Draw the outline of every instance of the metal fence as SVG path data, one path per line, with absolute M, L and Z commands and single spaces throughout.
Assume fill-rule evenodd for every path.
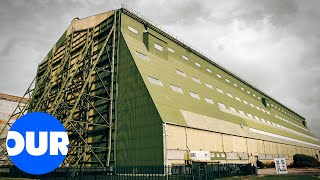
M 242 176 L 255 174 L 256 168 L 250 164 L 200 164 L 202 165 L 183 166 L 185 165 L 174 166 L 160 166 L 118 167 L 113 168 L 111 167 L 69 167 L 59 168 L 47 174 L 39 176 L 30 175 L 21 171 L 17 168 L 13 166 L 11 167 L 0 167 L 0 177 L 23 178 L 41 179 L 50 180 L 66 180 L 70 179 L 85 180 L 105 180 L 112 179 L 116 180 L 125 179 L 146 179 L 165 180 L 184 179 L 201 180 L 218 178 L 223 177 L 238 176 Z

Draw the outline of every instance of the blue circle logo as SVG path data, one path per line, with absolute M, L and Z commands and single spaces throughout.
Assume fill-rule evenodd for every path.
M 48 114 L 40 112 L 34 112 L 25 115 L 16 120 L 8 132 L 6 143 L 7 149 L 8 154 L 13 164 L 23 171 L 30 174 L 39 175 L 48 173 L 56 169 L 64 160 L 68 152 L 69 142 L 68 135 L 64 127 L 59 120 L 52 116 Z

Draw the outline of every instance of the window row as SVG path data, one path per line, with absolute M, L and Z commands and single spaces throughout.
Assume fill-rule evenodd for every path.
M 250 114 L 252 113 L 247 113 L 243 111 L 239 110 L 238 111 L 234 108 L 230 106 L 229 106 L 229 110 L 231 110 L 233 112 L 238 114 L 238 113 L 248 117 L 252 120 L 259 121 L 261 123 L 269 124 L 270 125 L 279 128 L 283 130 L 285 130 L 298 135 L 313 139 L 317 140 L 316 138 L 309 136 L 299 132 L 286 127 L 262 118 L 260 118 L 257 116 Z M 223 103 L 219 102 L 218 105 L 219 107 L 224 109 L 228 109 Z
M 289 113 L 288 113 L 282 109 L 281 109 L 275 105 L 271 104 L 271 106 L 283 113 L 291 117 L 292 118 L 300 121 L 298 118 Z M 138 56 L 143 59 L 147 61 L 149 61 L 149 60 L 148 56 L 144 54 L 137 51 L 136 52 L 137 56 Z M 135 34 L 138 34 L 138 30 L 132 27 L 133 26 L 128 26 L 128 30 Z M 163 51 L 163 47 L 160 45 L 156 43 L 154 43 L 154 48 L 162 52 Z M 190 59 L 187 56 L 183 55 L 182 55 L 182 58 L 187 61 Z M 171 48 L 169 47 L 167 48 L 170 53 L 174 53 L 175 51 Z M 195 64 L 197 67 L 201 67 L 201 64 L 197 62 L 195 62 Z M 217 74 L 215 75 L 219 78 L 221 78 L 223 77 L 219 74 Z M 224 80 L 228 83 L 230 83 L 232 82 L 228 79 L 226 79 Z M 207 72 L 212 73 L 212 71 L 211 69 L 207 69 Z M 235 83 L 234 82 L 234 87 L 238 87 L 239 86 Z M 251 93 L 248 89 L 247 92 L 246 90 L 247 94 L 251 94 Z M 252 95 L 252 96 L 256 98 L 257 97 L 256 95 L 252 93 Z M 243 91 L 244 91 L 244 88 L 243 87 L 239 88 Z M 258 99 L 261 100 L 261 97 L 258 96 Z M 267 106 L 269 106 L 269 103 L 267 103 Z
M 311 131 L 300 126 L 285 119 L 279 116 L 275 115 L 275 117 L 290 124 L 294 126 L 304 130 L 308 132 L 309 132 Z
M 286 127 L 273 122 L 269 121 L 257 116 L 253 115 L 250 113 L 245 113 L 244 111 L 238 110 L 238 111 L 233 107 L 230 106 L 229 108 L 232 112 L 237 113 L 239 113 L 248 117 L 254 120 L 255 120 L 274 126 L 299 135 L 302 136 L 315 139 L 316 141 L 316 139 L 312 137 L 296 131 Z M 150 76 L 148 76 L 148 81 L 149 79 L 150 83 L 163 87 L 163 83 L 158 79 Z M 172 84 L 170 84 L 171 89 L 176 92 L 182 94 L 184 94 L 182 88 Z M 197 93 L 189 91 L 189 95 L 193 98 L 200 100 L 200 96 Z M 204 99 L 207 103 L 212 104 L 214 104 L 214 102 L 211 98 L 205 97 L 204 98 Z M 220 102 L 218 102 L 218 107 L 225 109 L 227 109 L 226 105 L 224 103 Z M 292 123 L 288 121 L 276 115 L 275 114 L 276 117 L 289 123 Z M 223 91 L 219 89 L 216 89 L 219 91 L 223 93 Z M 228 93 L 225 93 L 231 97 L 232 95 Z M 250 105 L 254 107 L 254 105 L 250 103 Z M 300 127 L 294 124 L 292 124 L 298 127 Z

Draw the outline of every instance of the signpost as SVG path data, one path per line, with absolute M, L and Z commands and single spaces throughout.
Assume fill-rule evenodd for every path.
M 288 173 L 287 168 L 287 167 L 286 163 L 285 158 L 276 158 L 274 159 L 275 165 L 275 166 L 277 174 L 286 174 Z

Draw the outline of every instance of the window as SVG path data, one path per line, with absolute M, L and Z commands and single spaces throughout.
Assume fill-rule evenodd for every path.
M 240 114 L 245 115 L 245 113 L 243 111 L 239 110 L 238 110 Z
M 257 106 L 256 107 L 258 110 L 262 110 Z
M 254 116 L 255 119 L 260 121 L 260 119 L 256 116 Z
M 186 77 L 186 73 L 183 72 L 177 69 L 176 70 L 177 74 L 182 75 L 180 76 Z
M 220 89 L 216 88 L 218 92 L 224 94 L 224 92 Z
M 257 95 L 253 94 L 254 97 L 257 97 L 255 96 Z
M 187 61 L 189 60 L 187 56 L 183 55 L 182 54 L 182 58 Z
M 136 55 L 144 60 L 149 61 L 149 60 L 148 56 L 140 52 L 136 51 Z
M 254 105 L 250 103 L 250 106 L 254 108 L 255 106 Z
M 238 86 L 235 82 L 234 85 L 235 87 L 239 87 Z
M 149 81 L 153 84 L 160 86 L 163 86 L 162 82 L 158 79 L 148 76 Z
M 220 108 L 222 108 L 226 109 L 226 107 L 223 103 L 219 102 L 218 104 Z
M 269 111 L 265 111 L 268 112 L 266 113 L 270 115 L 270 112 Z
M 213 89 L 212 85 L 205 83 L 205 84 L 208 88 Z
M 252 118 L 254 117 L 249 113 L 247 113 L 248 116 Z
M 241 90 L 244 91 L 244 88 L 242 87 L 241 86 Z
M 234 98 L 233 97 L 230 93 L 226 93 L 228 97 L 229 96 L 230 98 Z
M 262 121 L 266 123 L 266 119 L 265 121 L 262 117 L 261 120 Z
M 237 97 L 235 97 L 236 100 L 241 101 L 241 99 Z
M 198 82 L 196 83 L 201 83 L 201 82 L 198 78 L 192 77 L 191 77 L 193 81 Z
M 217 77 L 220 78 L 221 78 L 221 75 L 220 74 L 216 74 Z
M 205 100 L 207 103 L 214 104 L 213 100 L 209 98 L 205 97 Z
M 195 62 L 195 64 L 197 67 L 201 67 L 201 65 L 197 62 Z
M 266 112 L 264 109 L 261 109 L 265 114 Z
M 262 98 L 258 97 L 259 100 L 262 100 L 260 99 Z
M 251 94 L 250 91 L 247 91 L 248 94 Z
M 130 26 L 128 26 L 128 30 L 136 34 L 138 34 L 138 31 L 134 28 Z
M 170 88 L 171 87 L 173 91 L 183 94 L 183 90 L 181 88 L 174 85 L 170 84 Z
M 167 48 L 169 52 L 174 53 L 174 49 L 167 47 L 169 48 Z
M 227 81 L 225 82 L 230 83 L 230 80 L 228 79 L 225 80 Z
M 225 158 L 225 154 L 223 153 L 221 153 L 221 157 L 224 158 Z
M 230 110 L 234 112 L 236 112 L 236 111 L 233 107 L 229 107 Z
M 197 93 L 189 92 L 190 96 L 196 99 L 199 99 L 200 101 L 200 98 L 198 94 Z
M 207 72 L 212 73 L 212 70 L 208 69 L 207 68 Z
M 156 49 L 162 52 L 163 51 L 163 47 L 156 43 L 154 43 L 154 45 L 155 49 Z
M 244 100 L 243 101 L 244 103 L 248 105 L 248 102 Z

